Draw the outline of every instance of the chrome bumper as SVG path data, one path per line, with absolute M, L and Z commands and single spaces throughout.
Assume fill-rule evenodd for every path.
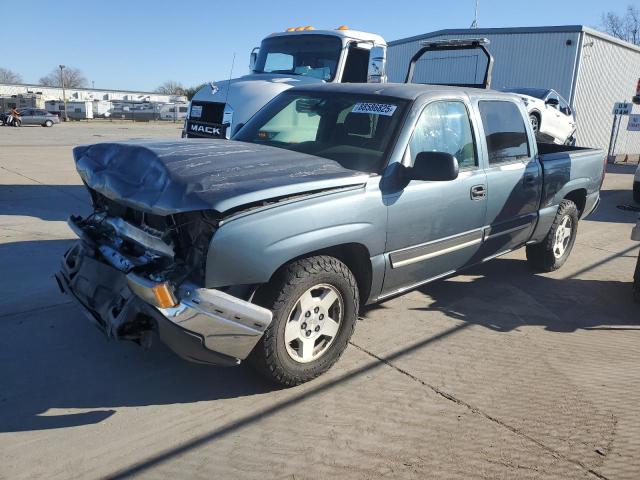
M 79 240 L 63 257 L 61 269 L 55 276 L 62 291 L 70 295 L 95 324 L 109 337 L 117 339 L 130 339 L 142 344 L 148 344 L 151 331 L 156 330 L 162 341 L 183 358 L 194 362 L 221 365 L 235 365 L 247 357 L 272 321 L 271 311 L 214 289 L 199 288 L 185 283 L 177 291 L 178 306 L 166 309 L 158 308 L 145 301 L 144 289 L 150 287 L 137 281 L 135 275 L 127 275 L 102 261 L 94 247 Z

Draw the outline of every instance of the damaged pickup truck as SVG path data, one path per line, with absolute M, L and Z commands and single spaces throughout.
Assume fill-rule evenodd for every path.
M 604 152 L 583 148 L 536 144 L 525 107 L 516 95 L 469 88 L 420 85 L 347 84 L 298 87 L 282 93 L 260 111 L 230 140 L 186 140 L 99 144 L 74 148 L 76 167 L 91 195 L 94 213 L 85 218 L 71 216 L 69 224 L 81 239 L 65 254 L 56 281 L 110 338 L 133 340 L 148 347 L 154 334 L 186 360 L 219 365 L 235 365 L 247 359 L 273 381 L 286 385 L 300 384 L 326 371 L 340 356 L 352 335 L 360 306 L 380 301 L 526 245 L 527 261 L 538 271 L 557 270 L 568 258 L 577 234 L 578 221 L 596 208 L 604 175 Z

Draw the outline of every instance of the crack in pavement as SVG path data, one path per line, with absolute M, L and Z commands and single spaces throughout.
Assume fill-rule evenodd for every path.
M 438 395 L 450 401 L 466 408 L 473 413 L 477 414 L 494 423 L 531 442 L 551 454 L 554 458 L 558 458 L 573 464 L 577 466 L 596 477 L 602 480 L 610 480 L 606 477 L 579 461 L 570 458 L 550 447 L 533 437 L 525 433 L 497 418 L 443 390 L 421 379 L 391 362 L 387 359 L 376 354 L 350 341 L 349 343 L 357 349 L 402 374 L 428 388 Z
M 58 303 L 46 305 L 29 309 L 18 311 L 0 314 L 0 319 L 18 315 L 29 314 L 50 309 L 75 303 L 71 300 L 66 300 L 66 301 Z

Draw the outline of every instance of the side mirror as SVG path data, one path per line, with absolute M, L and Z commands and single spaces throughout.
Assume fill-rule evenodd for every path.
M 386 82 L 386 47 L 378 46 L 373 46 L 370 51 L 367 75 L 367 83 L 382 83 Z
M 250 54 L 250 59 L 249 68 L 252 73 L 255 69 L 255 65 L 256 66 L 259 49 L 259 47 L 254 47 Z
M 558 106 L 559 104 L 559 100 L 556 98 L 549 98 L 544 102 L 548 105 L 554 106 Z
M 441 152 L 421 152 L 416 157 L 413 167 L 407 169 L 407 177 L 411 180 L 434 181 L 450 181 L 458 178 L 459 168 L 457 159 L 452 154 Z

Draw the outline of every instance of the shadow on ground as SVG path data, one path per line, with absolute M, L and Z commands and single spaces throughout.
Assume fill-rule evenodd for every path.
M 90 201 L 86 188 L 82 185 L 51 185 L 35 184 L 13 185 L 0 184 L 0 215 L 9 215 L 34 217 L 49 221 L 65 221 L 71 213 L 78 213 L 77 210 L 85 211 L 89 209 Z
M 609 222 L 634 224 L 638 216 L 635 212 L 623 211 L 617 208 L 618 205 L 632 205 L 639 206 L 634 202 L 631 190 L 604 190 L 600 192 L 601 202 L 597 210 L 587 217 L 586 220 L 600 222 Z
M 0 432 L 28 431 L 70 427 L 98 423 L 116 413 L 115 408 L 187 403 L 245 396 L 270 391 L 274 388 L 244 366 L 236 368 L 220 368 L 189 363 L 177 357 L 157 340 L 148 352 L 132 343 L 108 341 L 71 303 L 24 314 L 0 318 L 0 406 Z M 69 409 L 91 410 L 87 412 L 63 412 Z M 64 411 L 50 413 L 51 409 Z
M 480 325 L 498 332 L 507 332 L 523 326 L 540 326 L 549 331 L 560 332 L 573 332 L 580 329 L 640 329 L 640 318 L 637 314 L 640 308 L 633 300 L 632 279 L 633 271 L 629 272 L 629 282 L 592 280 L 572 278 L 557 279 L 533 273 L 525 261 L 514 259 L 498 259 L 466 271 L 465 275 L 472 276 L 472 281 L 462 281 L 454 277 L 448 280 L 422 286 L 419 291 L 428 296 L 432 302 L 427 306 L 413 309 L 428 311 L 439 310 L 451 317 L 473 324 Z
M 97 423 L 114 414 L 115 408 L 165 404 L 188 403 L 251 395 L 274 389 L 247 368 L 218 368 L 190 363 L 180 359 L 157 340 L 148 353 L 133 343 L 108 341 L 98 329 L 92 326 L 68 296 L 61 294 L 53 278 L 63 254 L 75 241 L 71 240 L 49 240 L 0 244 L 0 288 L 4 294 L 0 302 L 0 432 L 39 430 Z M 78 409 L 91 411 L 57 414 L 46 413 L 51 409 Z

